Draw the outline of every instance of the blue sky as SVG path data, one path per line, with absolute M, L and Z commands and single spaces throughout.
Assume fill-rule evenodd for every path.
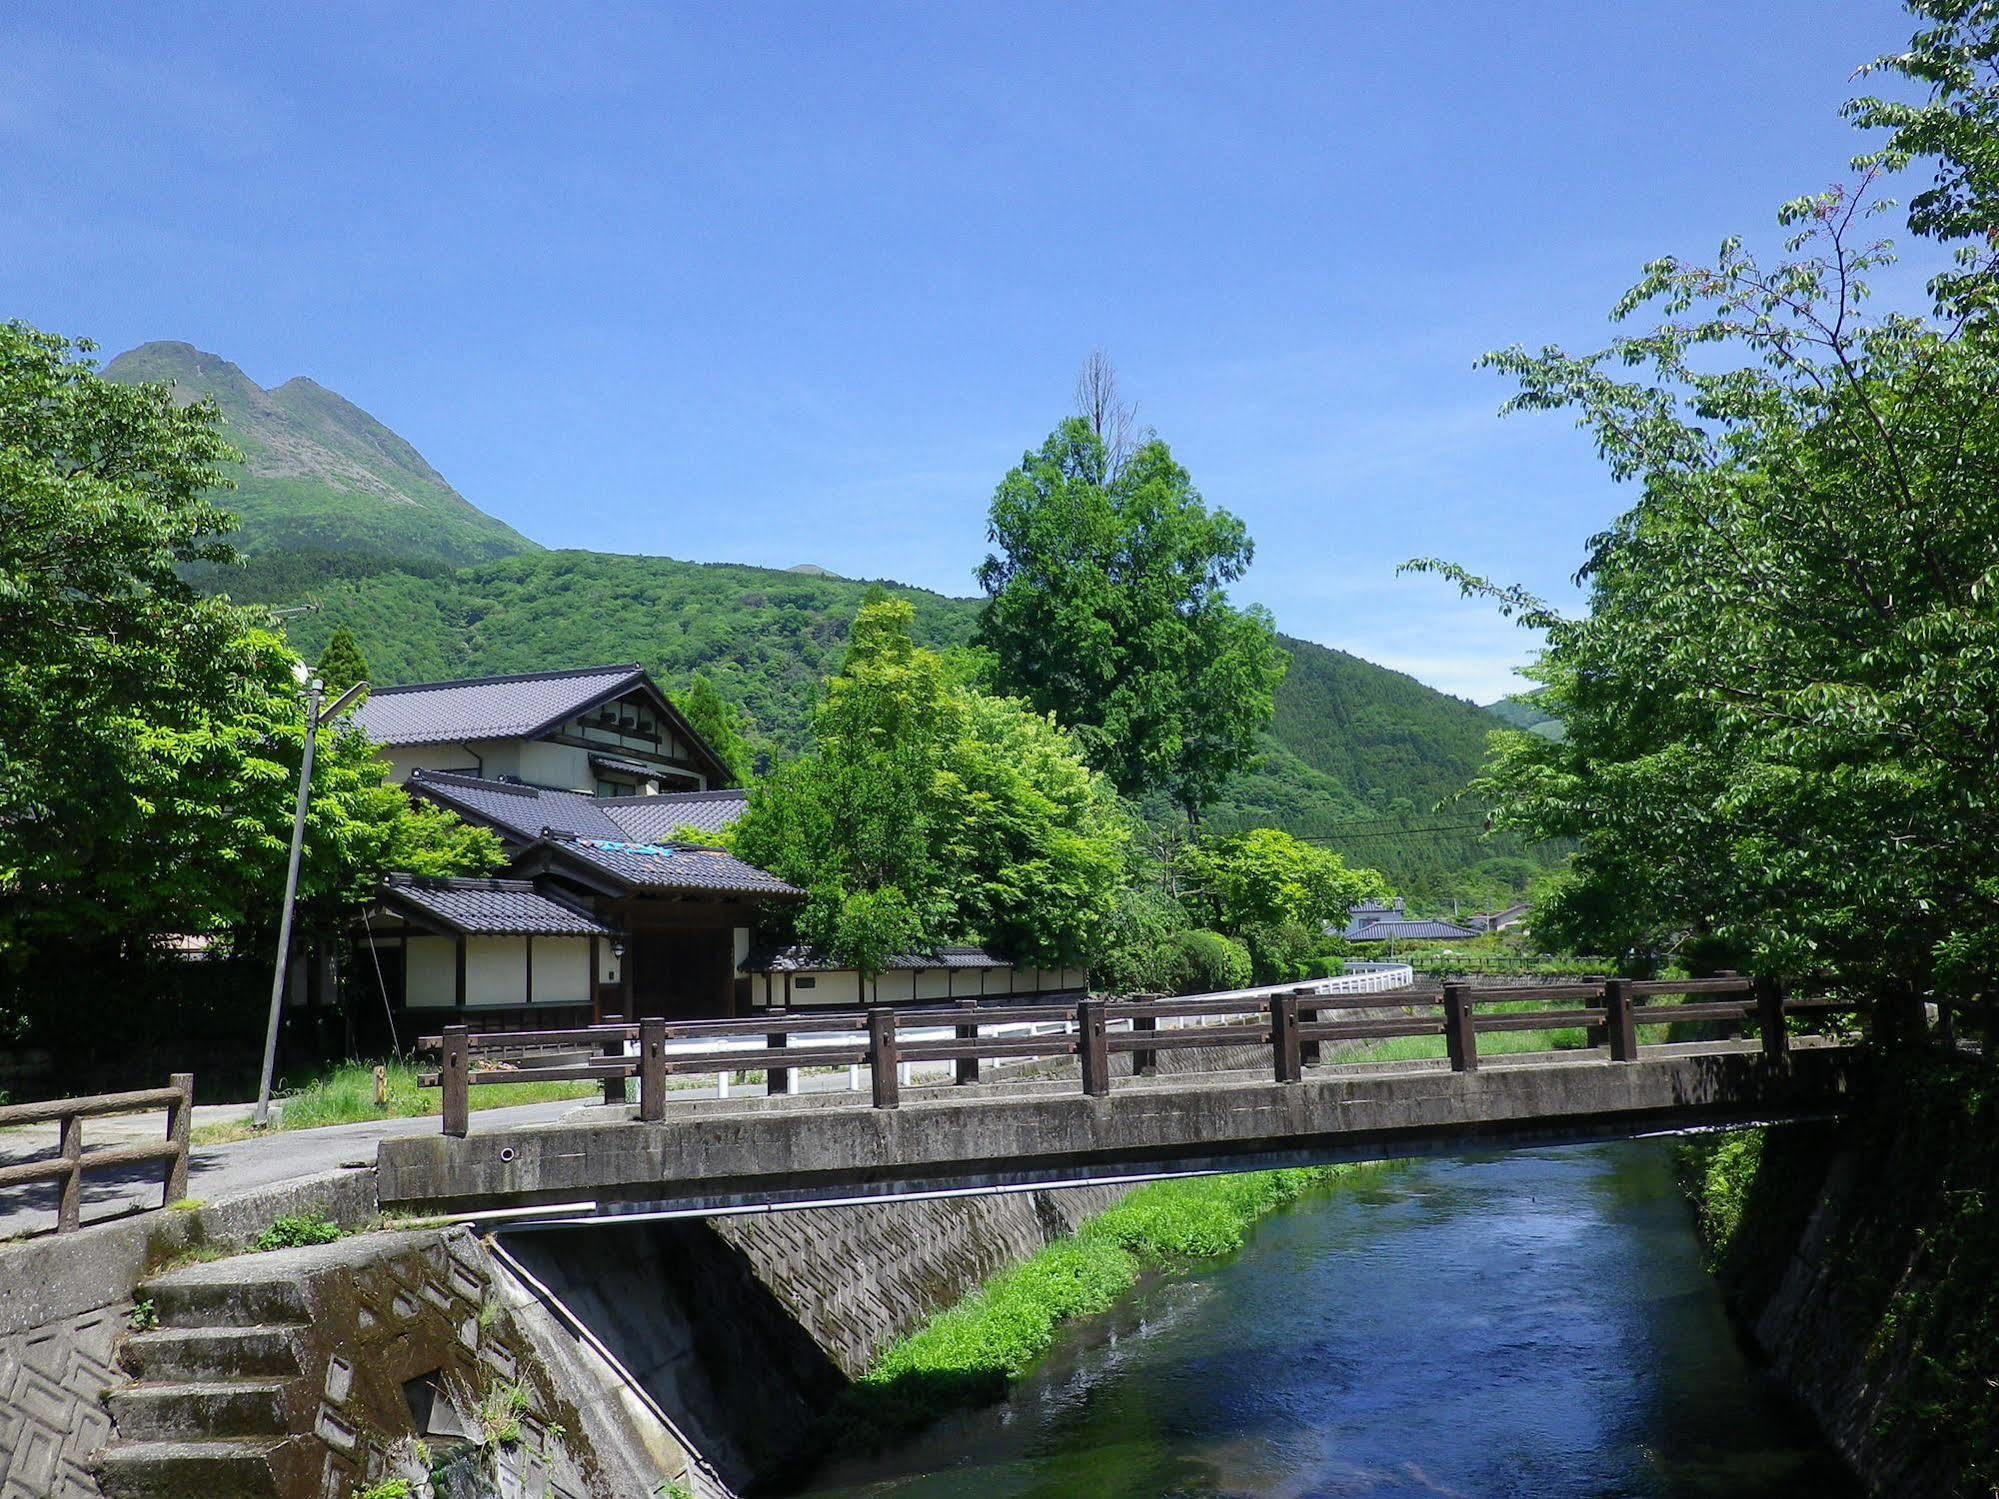
M 181 338 L 233 360 L 264 385 L 309 373 L 411 439 L 468 498 L 546 544 L 830 569 L 970 593 L 992 486 L 1066 412 L 1077 364 L 1097 345 L 1208 497 L 1247 519 L 1259 558 L 1239 595 L 1270 605 L 1287 632 L 1346 648 L 1481 701 L 1499 694 L 1533 642 L 1435 580 L 1394 576 L 1405 557 L 1433 552 L 1565 600 L 1584 539 L 1627 503 L 1563 417 L 1496 418 L 1506 387 L 1471 363 L 1490 346 L 1601 340 L 1606 308 L 1652 254 L 1707 254 L 1731 230 L 1767 241 L 1775 204 L 1838 178 L 1859 141 L 1835 116 L 1855 64 L 1906 39 L 1911 25 L 1886 2 L 1641 3 L 1246 6 L 79 6 L 27 0 L 0 19 L 0 314 L 98 341 L 107 356 L 144 339 Z

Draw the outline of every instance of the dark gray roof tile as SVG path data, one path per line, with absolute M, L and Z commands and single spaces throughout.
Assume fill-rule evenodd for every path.
M 392 880 L 381 892 L 385 905 L 414 920 L 468 935 L 614 935 L 612 928 L 539 892 L 527 881 L 454 879 L 411 881 Z
M 659 892 L 738 893 L 796 897 L 805 893 L 777 877 L 716 849 L 652 845 L 614 840 L 556 840 L 552 846 L 603 871 L 634 890 Z
M 676 830 L 686 826 L 704 833 L 717 833 L 734 823 L 747 807 L 747 794 L 741 789 L 671 793 L 652 796 L 600 798 L 597 803 L 622 830 L 624 838 L 637 842 L 669 841 Z
M 645 679 L 639 666 L 627 664 L 563 671 L 483 678 L 376 689 L 356 712 L 352 722 L 379 745 L 393 746 L 532 736 Z
M 544 828 L 581 837 L 621 839 L 627 834 L 609 815 L 599 799 L 581 794 L 442 772 L 418 772 L 409 783 L 409 787 L 483 825 L 489 825 L 519 842 L 539 839 Z

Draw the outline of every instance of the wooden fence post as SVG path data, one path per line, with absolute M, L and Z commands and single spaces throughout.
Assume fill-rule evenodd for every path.
M 655 1122 L 663 1119 L 665 1110 L 666 1076 L 665 1063 L 666 1023 L 663 1017 L 649 1017 L 640 1021 L 640 1058 L 639 1117 L 642 1121 Z
M 189 1167 L 189 1150 L 194 1078 L 190 1073 L 170 1074 L 169 1084 L 180 1097 L 168 1106 L 167 1139 L 177 1147 L 177 1153 L 169 1160 L 164 1186 L 163 1207 L 168 1207 L 187 1198 Z
M 1609 1043 L 1609 1028 L 1607 1023 L 1600 1022 L 1585 1027 L 1586 1043 L 1592 1049 L 1604 1046 Z M 1584 983 L 1607 983 L 1608 979 L 1590 978 L 1584 979 Z
M 603 1059 L 623 1059 L 625 1055 L 625 1038 L 620 1014 L 606 1017 L 607 1024 L 620 1026 L 617 1037 L 604 1040 L 601 1049 Z M 624 1104 L 627 1100 L 626 1079 L 622 1076 L 603 1078 L 602 1101 L 607 1105 Z
M 1147 1049 L 1133 1051 L 1133 1076 L 1153 1077 L 1158 1074 L 1157 1055 L 1156 1050 Z M 1146 1015 L 1133 1018 L 1132 1025 L 1135 1033 L 1156 1034 L 1158 1026 L 1157 1017 Z
M 790 1068 L 766 1064 L 766 1096 L 780 1096 L 788 1092 L 790 1081 Z M 788 1034 L 782 1031 L 773 1031 L 766 1035 L 766 1049 L 782 1053 L 788 1046 Z
M 469 1068 L 468 1027 L 460 1024 L 443 1027 L 442 1036 L 442 1130 L 445 1135 L 463 1138 L 468 1133 L 469 1111 Z
M 1078 1049 L 1084 1093 L 1089 1096 L 1106 1096 L 1110 1090 L 1109 1062 L 1104 1000 L 1086 999 L 1078 1002 L 1076 1009 L 1078 1032 Z
M 1637 1044 L 1635 1020 L 1632 1009 L 1632 981 L 1620 978 L 1606 980 L 1604 988 L 1605 1020 L 1612 1061 L 1629 1062 L 1637 1060 Z
M 899 1106 L 898 1048 L 896 1038 L 896 1016 L 893 1008 L 877 1007 L 868 1010 L 869 1057 L 872 1073 L 873 1103 L 876 1108 L 895 1108 Z
M 1298 998 L 1297 1020 L 1301 1025 L 1317 1023 L 1320 1011 L 1316 996 L 1310 988 L 1301 988 L 1295 991 Z M 1319 1064 L 1322 1058 L 1321 1051 L 1322 1043 L 1315 1039 L 1301 1039 L 1299 1048 L 1301 1067 Z
M 954 1036 L 959 1042 L 976 1043 L 979 1037 L 979 1027 L 976 1016 L 979 1007 L 976 999 L 962 999 L 958 1001 L 958 1010 L 973 1017 L 968 1023 L 960 1023 L 955 1027 Z M 955 1058 L 954 1082 L 959 1085 L 977 1084 L 980 1080 L 981 1071 L 979 1058 L 973 1056 Z
M 1789 1038 L 1784 1013 L 1784 993 L 1780 982 L 1774 978 L 1760 977 L 1754 980 L 1754 994 L 1762 1047 L 1764 1055 L 1775 1056 L 1785 1054 L 1789 1049 Z
M 1478 1066 L 1476 1033 L 1468 983 L 1447 981 L 1443 989 L 1443 1000 L 1446 1043 L 1451 1069 L 1460 1072 L 1475 1072 Z
M 1270 996 L 1269 1002 L 1271 1038 L 1273 1050 L 1274 1078 L 1278 1083 L 1295 1083 L 1302 1077 L 1302 1062 L 1298 1032 L 1298 1001 L 1295 992 Z
M 60 1123 L 60 1155 L 67 1169 L 62 1181 L 58 1209 L 57 1233 L 68 1232 L 80 1227 L 81 1186 L 82 1120 L 79 1115 L 64 1115 Z

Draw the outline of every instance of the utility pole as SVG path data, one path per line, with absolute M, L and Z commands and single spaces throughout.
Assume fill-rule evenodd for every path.
M 254 1128 L 266 1127 L 268 1121 L 285 977 L 288 966 L 293 916 L 318 728 L 350 706 L 366 688 L 365 682 L 352 685 L 322 714 L 324 684 L 315 674 L 306 683 L 307 708 L 301 766 L 275 962 L 258 1098 L 252 1121 Z

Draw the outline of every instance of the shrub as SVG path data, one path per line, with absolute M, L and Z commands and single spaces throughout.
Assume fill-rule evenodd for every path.
M 1220 933 L 1202 930 L 1176 932 L 1169 938 L 1162 967 L 1170 989 L 1176 994 L 1190 994 L 1243 988 L 1250 984 L 1253 971 L 1250 954 L 1242 944 Z
M 254 1248 L 260 1252 L 330 1243 L 342 1237 L 344 1230 L 317 1212 L 299 1215 L 284 1215 L 277 1218 L 257 1237 Z

